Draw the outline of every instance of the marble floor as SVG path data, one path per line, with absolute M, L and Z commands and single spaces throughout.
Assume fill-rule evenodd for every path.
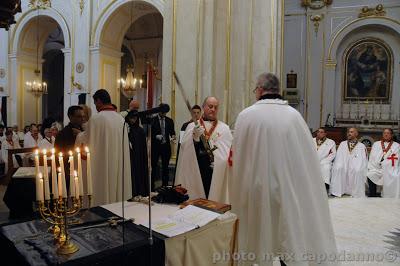
M 379 198 L 330 198 L 329 202 L 333 225 L 339 253 L 343 259 L 342 265 L 387 265 L 389 266 L 400 265 L 400 200 Z

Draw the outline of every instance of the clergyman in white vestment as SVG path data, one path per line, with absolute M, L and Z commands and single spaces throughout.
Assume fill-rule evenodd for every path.
M 341 142 L 338 148 L 332 170 L 332 173 L 330 191 L 333 196 L 340 197 L 344 194 L 356 197 L 365 197 L 365 187 L 367 171 L 368 159 L 367 149 L 366 149 L 365 145 L 357 140 L 358 134 L 358 130 L 355 128 L 349 128 L 347 134 L 348 140 Z
M 102 89 L 97 91 L 93 96 L 98 113 L 92 115 L 87 125 L 87 129 L 83 133 L 82 140 L 90 147 L 91 161 L 91 169 L 93 184 L 93 192 L 94 206 L 106 204 L 126 200 L 131 198 L 131 174 L 130 165 L 129 142 L 127 133 L 127 129 L 124 125 L 124 120 L 120 114 L 115 111 L 111 104 L 110 96 L 106 90 Z M 124 147 L 122 141 L 123 135 L 124 133 Z
M 253 253 L 258 257 L 254 260 L 245 260 L 239 261 L 239 265 L 249 265 L 269 266 L 273 265 L 272 256 L 285 253 L 293 255 L 290 259 L 281 258 L 288 265 L 316 265 L 315 261 L 308 261 L 304 258 L 304 254 L 322 255 L 335 255 L 337 251 L 324 183 L 321 177 L 320 165 L 310 131 L 302 116 L 286 102 L 282 100 L 279 94 L 279 80 L 274 74 L 264 73 L 259 76 L 255 90 L 257 102 L 240 113 L 236 122 L 232 148 L 233 156 L 232 175 L 229 182 L 230 201 L 232 205 L 232 212 L 238 215 L 239 223 L 238 251 L 248 253 Z M 338 265 L 335 261 L 326 261 L 318 265 Z
M 204 115 L 197 126 L 192 121 L 186 129 L 181 143 L 176 175 L 175 185 L 180 184 L 187 189 L 190 199 L 205 198 L 224 203 L 228 203 L 228 182 L 226 175 L 226 171 L 230 149 L 232 141 L 232 135 L 229 126 L 217 119 L 219 101 L 214 97 L 207 97 L 203 104 Z M 212 164 L 200 139 L 202 135 L 209 143 L 211 147 L 218 147 L 213 151 L 214 161 Z
M 367 173 L 369 189 L 369 196 L 372 197 L 377 196 L 376 191 L 376 185 L 382 186 L 382 196 L 388 198 L 400 198 L 400 178 L 399 167 L 400 145 L 396 142 L 393 141 L 393 130 L 388 128 L 383 131 L 383 137 L 381 141 L 376 141 L 372 147 L 368 164 L 368 173 Z
M 327 191 L 329 192 L 329 187 L 331 176 L 331 171 L 332 163 L 335 157 L 336 153 L 336 143 L 331 139 L 327 138 L 326 132 L 324 128 L 318 128 L 316 138 L 313 139 L 316 147 L 318 158 L 320 162 L 320 166 L 321 170 L 322 178 L 324 180 Z

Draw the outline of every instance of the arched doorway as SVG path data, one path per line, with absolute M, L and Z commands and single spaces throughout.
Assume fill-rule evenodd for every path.
M 47 81 L 48 89 L 48 94 L 43 95 L 42 104 L 42 117 L 45 118 L 50 117 L 58 121 L 62 122 L 64 117 L 63 113 L 64 79 L 64 55 L 61 49 L 64 49 L 64 38 L 61 30 L 58 26 L 49 36 L 44 46 L 43 55 L 44 62 L 43 63 L 43 80 Z
M 126 62 L 133 62 L 135 70 L 134 73 L 135 78 L 141 78 L 145 75 L 147 67 L 146 63 L 151 61 L 154 67 L 160 72 L 162 68 L 163 26 L 162 6 L 159 1 L 151 0 L 144 1 L 119 1 L 109 7 L 99 19 L 92 38 L 91 61 L 99 66 L 98 70 L 92 68 L 91 83 L 91 87 L 94 91 L 99 88 L 104 88 L 108 90 L 114 103 L 122 110 L 127 108 L 128 100 L 120 93 L 120 89 L 116 81 L 121 77 L 126 78 Z M 154 80 L 154 105 L 158 104 L 161 94 L 161 78 Z M 146 97 L 146 90 L 142 90 L 135 96 L 141 103 L 141 109 L 145 109 Z
M 49 87 L 50 95 L 43 97 L 36 97 L 31 93 L 27 91 L 26 82 L 38 78 L 46 82 L 46 79 L 52 74 L 46 74 L 46 65 L 49 64 L 47 70 L 51 68 L 51 61 L 57 59 L 57 65 L 61 65 L 67 73 L 70 66 L 64 67 L 64 52 L 70 52 L 70 33 L 64 18 L 58 13 L 51 9 L 43 10 L 31 10 L 26 12 L 19 22 L 17 26 L 11 34 L 10 57 L 10 70 L 12 74 L 10 81 L 10 108 L 11 124 L 18 124 L 20 128 L 31 123 L 40 123 L 46 115 L 50 113 L 53 109 L 44 108 L 47 102 L 52 100 L 52 94 L 54 86 Z M 58 81 L 57 94 L 64 95 L 64 77 Z M 37 68 L 40 72 L 39 77 L 34 73 Z M 59 43 L 55 44 L 55 40 Z M 59 106 L 63 106 L 62 102 Z M 48 51 L 55 50 L 51 52 Z
M 129 56 L 133 54 L 135 58 L 131 60 L 134 68 L 136 77 L 141 78 L 147 81 L 146 73 L 149 66 L 158 70 L 162 70 L 162 51 L 163 29 L 163 18 L 159 12 L 144 15 L 136 20 L 126 32 L 121 50 L 124 53 L 123 58 L 128 55 Z M 153 87 L 152 100 L 153 106 L 158 105 L 161 101 L 161 92 L 162 94 L 161 80 L 157 74 L 152 81 Z M 146 88 L 139 90 L 135 98 L 140 102 L 140 105 L 144 110 L 148 100 Z M 125 78 L 126 75 L 127 65 L 121 64 L 121 77 Z M 123 110 L 128 107 L 122 105 L 123 102 L 121 98 L 121 109 Z M 125 46 L 129 47 L 131 49 L 127 49 Z

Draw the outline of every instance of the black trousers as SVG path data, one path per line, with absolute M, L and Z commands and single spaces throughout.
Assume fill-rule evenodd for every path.
M 168 185 L 169 177 L 169 168 L 168 170 L 169 163 L 171 156 L 171 148 L 169 143 L 165 143 L 167 144 L 160 144 L 154 145 L 153 143 L 152 150 L 151 160 L 152 168 L 152 190 L 154 190 L 154 184 L 155 180 L 159 178 L 158 165 L 158 161 L 161 156 L 162 167 L 161 171 L 162 183 L 163 187 Z
M 367 177 L 368 183 L 369 197 L 378 197 L 377 190 L 377 185 L 368 178 Z

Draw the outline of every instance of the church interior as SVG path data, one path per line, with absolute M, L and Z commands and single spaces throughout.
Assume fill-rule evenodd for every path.
M 232 133 L 234 143 L 237 118 L 244 109 L 256 103 L 259 75 L 266 72 L 274 74 L 280 81 L 279 94 L 304 120 L 312 136 L 317 152 L 327 137 L 334 143 L 325 156 L 337 155 L 328 162 L 327 200 L 337 249 L 336 259 L 343 265 L 400 265 L 400 159 L 400 148 L 395 152 L 400 135 L 400 0 L 67 0 L 1 0 L 0 7 L 0 138 L 2 144 L 0 159 L 0 248 L 10 252 L 5 265 L 78 265 L 82 263 L 101 265 L 134 265 L 185 265 L 329 265 L 329 257 L 319 257 L 317 253 L 298 264 L 279 253 L 273 261 L 245 264 L 237 244 L 240 220 L 235 215 L 233 205 L 231 212 L 219 212 L 218 218 L 210 211 L 224 201 L 218 200 L 204 215 L 207 223 L 185 230 L 188 225 L 159 232 L 165 224 L 148 222 L 151 217 L 156 221 L 181 215 L 195 215 L 175 205 L 163 204 L 165 198 L 154 204 L 149 199 L 155 187 L 162 186 L 158 193 L 182 193 L 171 188 L 179 179 L 178 158 L 183 166 L 188 146 L 184 144 L 189 129 L 190 144 L 196 141 L 194 129 L 187 125 L 193 120 L 195 105 L 202 112 L 211 96 L 218 100 L 218 121 L 223 121 Z M 122 192 L 101 202 L 89 191 L 98 189 L 95 173 L 109 169 L 93 169 L 99 154 L 107 150 L 91 146 L 103 133 L 92 139 L 99 125 L 89 125 L 99 110 L 97 92 L 101 89 L 110 97 L 114 110 L 128 124 L 132 114 L 138 121 L 138 134 L 142 134 L 145 160 L 138 163 L 153 180 L 138 184 L 132 178 L 132 195 L 126 198 L 123 183 Z M 348 168 L 363 155 L 362 195 L 335 191 L 335 171 L 342 145 L 345 141 L 350 152 Z M 87 116 L 70 153 L 50 153 L 57 145 L 56 134 L 74 123 L 72 117 L 78 108 Z M 218 157 L 223 148 L 205 148 L 212 155 L 212 168 L 216 171 Z M 354 128 L 356 144 L 363 145 L 360 154 L 354 155 L 349 132 Z M 194 160 L 201 179 L 204 172 L 194 143 Z M 166 117 L 154 115 L 159 129 L 143 115 L 165 113 L 163 104 L 167 104 Z M 27 145 L 26 134 L 34 135 L 33 128 L 46 145 L 30 137 L 36 144 Z M 129 141 L 131 160 L 135 150 L 129 128 L 123 141 Z M 145 194 L 134 197 L 134 184 L 146 187 Z M 383 161 L 393 168 L 388 175 L 391 183 L 387 186 Z M 383 147 L 375 169 L 372 152 Z M 224 163 L 228 177 L 231 155 L 228 150 Z M 203 125 L 207 141 L 212 141 L 214 126 L 207 136 L 207 127 Z M 120 158 L 109 155 L 109 161 L 120 163 Z M 212 196 L 212 182 L 204 197 Z M 44 229 L 47 237 L 35 238 Z M 379 182 L 369 175 L 380 173 Z M 122 167 L 130 160 L 122 155 Z M 81 143 L 77 146 L 79 135 L 85 131 Z M 5 147 L 8 140 L 18 146 Z M 116 186 L 121 186 L 120 179 L 115 177 Z M 114 145 L 99 141 L 99 146 Z M 94 230 L 102 230 L 103 238 Z M 388 129 L 390 138 L 384 138 Z M 136 144 L 138 137 L 132 133 Z M 324 137 L 318 137 L 321 129 Z M 153 210 L 149 218 L 148 208 Z

